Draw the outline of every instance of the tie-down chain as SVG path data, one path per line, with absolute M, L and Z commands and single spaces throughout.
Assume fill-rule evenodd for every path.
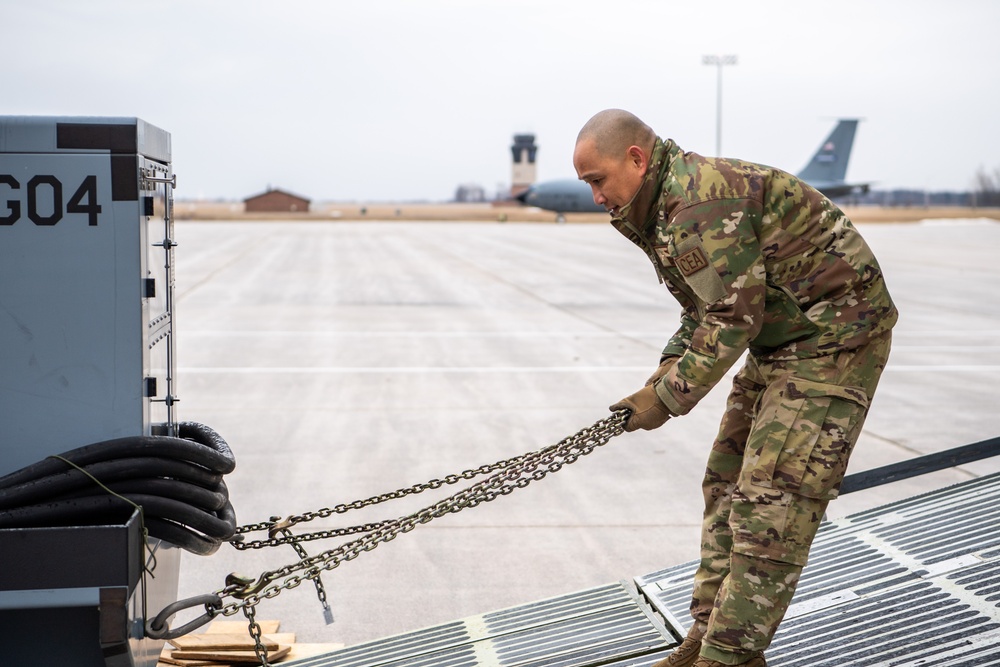
M 260 629 L 255 620 L 254 609 L 261 600 L 274 598 L 284 590 L 295 588 L 304 581 L 313 580 L 326 610 L 325 592 L 320 581 L 321 574 L 431 520 L 494 500 L 541 479 L 595 450 L 623 432 L 628 410 L 619 410 L 553 445 L 508 459 L 369 498 L 301 514 L 240 527 L 230 543 L 239 550 L 253 549 L 292 544 L 301 560 L 253 578 L 233 573 L 226 578 L 226 586 L 207 596 L 203 595 L 169 605 L 147 624 L 147 635 L 155 638 L 168 639 L 185 634 L 219 616 L 227 617 L 243 611 L 247 617 L 262 665 L 267 665 L 267 652 L 260 640 Z M 490 473 L 493 474 L 436 503 L 407 516 L 351 527 L 294 535 L 288 530 L 295 525 L 439 488 Z M 314 556 L 307 556 L 299 543 L 362 533 L 362 535 L 347 543 Z M 204 606 L 206 614 L 172 632 L 167 625 L 168 618 L 179 610 Z M 245 541 L 244 534 L 267 530 L 269 538 Z

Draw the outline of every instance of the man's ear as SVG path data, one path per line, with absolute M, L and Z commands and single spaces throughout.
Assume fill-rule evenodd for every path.
M 627 160 L 641 171 L 645 172 L 648 165 L 648 157 L 643 149 L 636 145 L 632 145 L 627 150 Z

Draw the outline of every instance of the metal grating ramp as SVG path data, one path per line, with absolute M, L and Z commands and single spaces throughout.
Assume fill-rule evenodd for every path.
M 767 654 L 770 667 L 837 667 L 1000 666 L 1000 475 L 991 475 L 824 524 L 820 529 L 793 603 Z M 637 586 L 677 633 L 686 633 L 692 578 L 697 564 L 693 562 L 635 578 Z
M 518 667 L 645 667 L 669 654 L 669 649 L 677 643 L 648 606 L 640 600 L 633 589 L 622 582 L 512 608 L 342 649 L 324 655 L 283 664 L 299 667 L 471 667 L 475 666 Z
M 767 655 L 770 667 L 1000 667 L 1000 473 L 822 524 L 792 606 Z M 320 656 L 281 664 L 297 667 L 648 667 L 668 654 L 690 623 L 688 608 L 695 561 L 634 578 L 638 593 L 625 581 L 349 647 Z

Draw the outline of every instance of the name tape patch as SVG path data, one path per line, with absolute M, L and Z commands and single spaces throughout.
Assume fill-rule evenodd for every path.
M 706 255 L 701 247 L 696 246 L 678 257 L 676 261 L 676 265 L 679 271 L 686 277 L 690 276 L 698 271 L 705 268 L 709 265 Z

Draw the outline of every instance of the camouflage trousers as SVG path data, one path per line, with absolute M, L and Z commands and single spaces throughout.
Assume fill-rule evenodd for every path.
M 702 484 L 705 502 L 700 564 L 695 576 L 691 613 L 696 622 L 708 623 L 701 656 L 727 664 L 740 664 L 767 648 L 790 602 L 828 502 L 836 496 L 890 350 L 889 332 L 862 347 L 817 358 L 788 361 L 763 361 L 751 355 L 736 376 Z

